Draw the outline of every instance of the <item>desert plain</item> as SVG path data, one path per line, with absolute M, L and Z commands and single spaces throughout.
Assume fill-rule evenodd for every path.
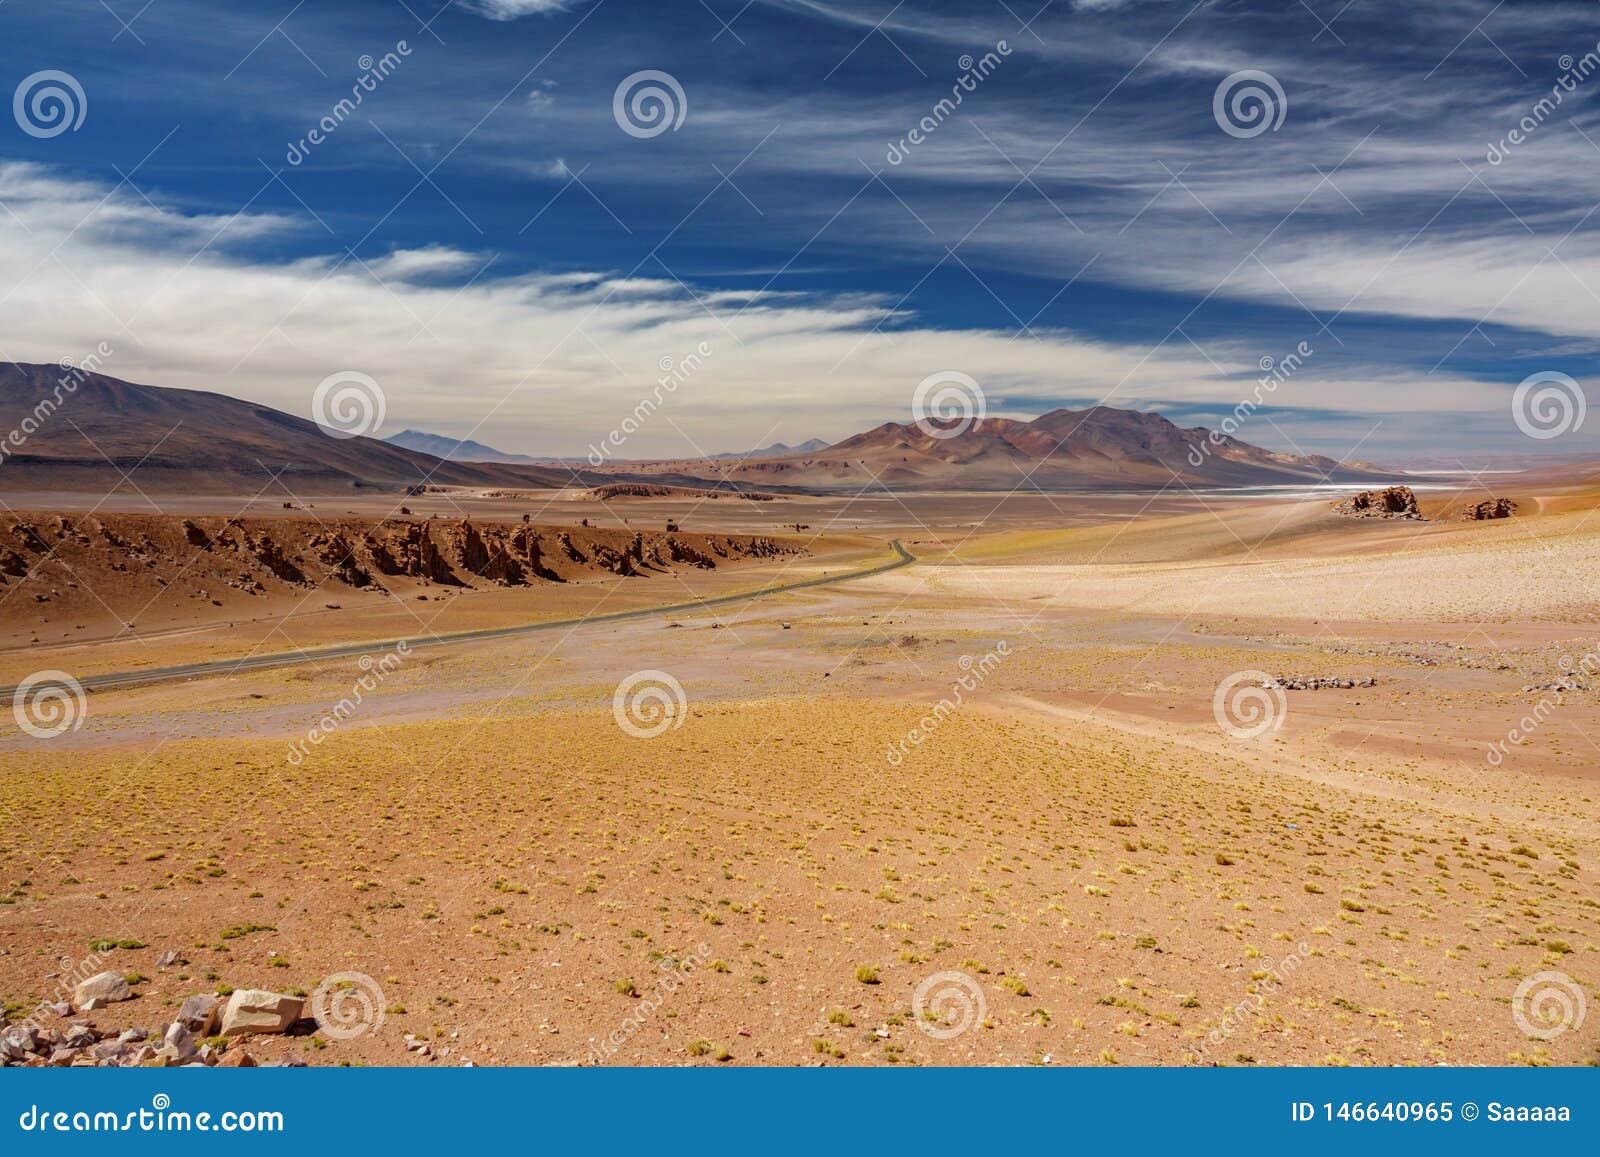
M 560 583 L 450 582 L 397 573 L 379 594 L 313 564 L 315 535 L 367 533 L 395 516 L 389 500 L 248 501 L 11 495 L 0 531 L 26 564 L 0 587 L 0 684 L 58 670 L 90 685 L 69 728 L 43 739 L 3 720 L 0 753 L 0 993 L 9 1017 L 66 1029 L 53 1007 L 86 969 L 123 973 L 133 996 L 87 1014 L 97 1031 L 161 1030 L 188 996 L 257 988 L 350 1004 L 353 1020 L 212 1043 L 224 1055 L 319 1064 L 1195 1065 L 1591 1064 L 1600 1059 L 1599 1012 L 1572 1026 L 1570 999 L 1600 982 L 1600 598 L 1600 490 L 1588 476 L 1493 480 L 1518 514 L 1486 522 L 1456 517 L 1492 489 L 1483 478 L 1421 491 L 1421 519 L 1343 518 L 1329 493 L 941 494 L 616 502 L 461 491 L 413 500 L 442 543 L 468 523 L 511 539 L 520 525 L 575 536 L 585 560 L 556 560 Z M 96 676 L 329 647 L 347 652 L 317 661 L 94 689 Z M 262 535 L 309 558 L 298 582 L 264 573 Z M 669 520 L 695 555 L 738 542 L 706 568 L 662 545 Z M 457 643 L 440 636 L 544 621 L 550 629 Z M 730 596 L 736 601 L 613 620 L 593 616 Z M 612 565 L 647 528 L 649 559 L 630 575 Z M 855 578 L 894 559 L 897 541 L 915 562 Z M 145 535 L 152 562 L 118 550 Z

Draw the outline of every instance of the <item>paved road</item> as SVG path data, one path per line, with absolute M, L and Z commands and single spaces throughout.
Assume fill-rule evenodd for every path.
M 897 557 L 889 562 L 864 569 L 700 600 L 575 618 L 404 639 L 383 640 L 311 650 L 298 650 L 240 658 L 88 676 L 79 681 L 86 690 L 102 690 L 327 661 L 395 649 L 403 641 L 409 650 L 445 646 L 513 636 L 701 611 L 711 608 L 751 601 L 804 589 L 835 584 L 885 573 L 918 561 L 897 539 L 890 543 Z M 0 702 L 14 699 L 17 687 L 0 689 Z

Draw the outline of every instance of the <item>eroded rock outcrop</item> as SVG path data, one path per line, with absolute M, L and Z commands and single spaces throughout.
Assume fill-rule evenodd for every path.
M 1513 517 L 1518 509 L 1518 503 L 1508 498 L 1492 497 L 1468 506 L 1458 516 L 1461 520 L 1478 521 L 1500 519 Z
M 304 572 L 287 557 L 280 546 L 265 531 L 254 535 L 244 532 L 244 550 L 262 566 L 281 580 L 299 585 L 311 585 Z
M 464 582 L 454 571 L 433 538 L 431 522 L 384 522 L 365 536 L 364 547 L 376 570 L 381 574 L 421 579 L 446 585 L 462 586 Z
M 349 539 L 342 532 L 316 534 L 308 541 L 308 547 L 318 560 L 333 570 L 331 577 L 361 590 L 376 584 L 370 571 L 359 560 Z
M 1372 517 L 1390 519 L 1422 519 L 1415 494 L 1409 486 L 1394 486 L 1378 490 L 1363 491 L 1333 504 L 1333 509 L 1339 514 L 1351 517 Z
M 0 603 L 35 631 L 43 624 L 66 635 L 124 600 L 130 621 L 154 609 L 185 624 L 223 618 L 245 601 L 292 594 L 298 606 L 313 588 L 344 588 L 406 598 L 422 596 L 416 586 L 529 588 L 551 583 L 654 576 L 803 552 L 799 544 L 766 537 L 585 525 L 541 526 L 525 521 L 262 517 L 235 518 L 100 514 L 71 523 L 56 516 L 0 516 L 0 588 L 23 595 Z

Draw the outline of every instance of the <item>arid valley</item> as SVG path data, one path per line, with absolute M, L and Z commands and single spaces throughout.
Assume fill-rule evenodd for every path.
M 1351 512 L 1353 486 L 1234 491 L 1185 483 L 1128 492 L 831 492 L 747 502 L 725 492 L 599 495 L 580 487 L 439 486 L 421 495 L 50 493 L 5 496 L 2 684 L 52 670 L 82 682 L 82 696 L 39 700 L 31 729 L 0 733 L 0 988 L 9 1016 L 62 1035 L 85 1017 L 72 992 L 88 971 L 120 973 L 128 988 L 87 1013 L 100 1049 L 151 1050 L 190 997 L 256 991 L 350 1006 L 274 1033 L 222 1034 L 208 1013 L 193 1036 L 215 1064 L 1574 1065 L 1598 1059 L 1593 1032 L 1547 1032 L 1552 974 L 1593 989 L 1600 946 L 1600 602 L 1600 477 L 1574 467 L 1417 486 L 1415 510 Z M 136 673 L 200 663 L 201 673 L 142 682 Z M 312 661 L 253 666 L 301 651 Z
M 12 1153 L 226 1147 L 227 1154 L 539 1148 L 607 1155 L 736 1137 L 775 1157 L 870 1137 L 909 1149 L 1321 1154 L 1594 1152 L 1600 1125 L 1600 371 L 1600 9 L 1573 1 L 699 0 L 0 1 L 0 496 L 0 1125 Z

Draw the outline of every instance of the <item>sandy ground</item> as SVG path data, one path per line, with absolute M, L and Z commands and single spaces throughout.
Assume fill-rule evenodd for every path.
M 1002 536 L 946 558 L 946 565 L 874 579 L 879 588 L 899 596 L 948 600 L 987 599 L 1006 605 L 1032 603 L 1128 613 L 1227 615 L 1342 622 L 1466 622 L 1491 624 L 1600 621 L 1600 601 L 1592 578 L 1600 562 L 1600 525 L 1589 511 L 1479 525 L 1385 521 L 1353 525 L 1327 514 L 1325 504 L 1313 503 L 1162 521 L 1130 534 Z M 1022 561 L 1057 552 L 1071 561 Z
M 324 739 L 307 736 L 364 675 L 352 661 L 89 695 L 79 728 L 46 740 L 0 732 L 0 999 L 24 1016 L 104 939 L 96 964 L 141 976 L 135 999 L 92 1014 L 99 1025 L 158 1027 L 187 994 L 247 985 L 308 992 L 347 972 L 372 985 L 362 1034 L 262 1038 L 249 1047 L 262 1058 L 385 1064 L 1579 1064 L 1599 1060 L 1596 1014 L 1562 1029 L 1543 993 L 1600 992 L 1600 680 L 1574 689 L 1524 691 L 1578 671 L 1600 636 L 1581 591 L 1600 529 L 1579 510 L 1491 526 L 1325 524 L 1316 508 L 1277 504 L 1107 526 L 970 534 L 923 509 L 925 566 L 734 608 L 418 653 L 388 673 Z M 1366 679 L 1362 687 L 1217 696 L 1236 674 Z M 641 674 L 682 710 L 656 718 L 614 701 L 618 686 Z M 1294 600 L 1258 571 L 1263 558 L 1293 577 Z M 1251 694 L 1268 726 L 1252 735 Z M 1506 735 L 1537 712 L 1525 742 Z M 187 962 L 157 970 L 166 948 Z

